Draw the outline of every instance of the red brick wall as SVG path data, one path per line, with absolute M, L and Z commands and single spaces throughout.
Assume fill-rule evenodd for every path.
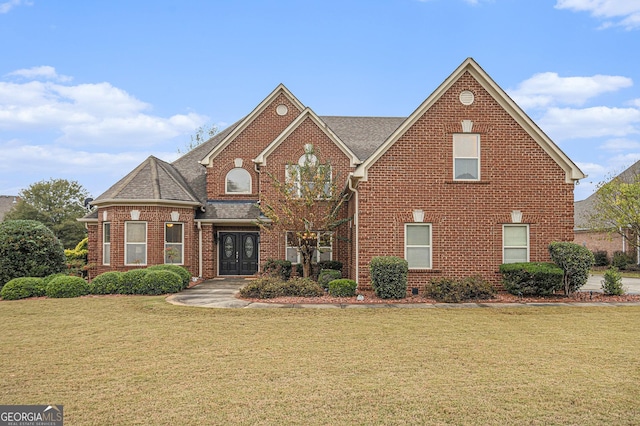
M 622 236 L 616 233 L 609 234 L 602 232 L 576 231 L 574 234 L 574 243 L 582 245 L 593 251 L 607 251 L 610 262 L 615 251 L 624 251 L 635 256 L 635 250 L 627 241 L 623 242 Z M 630 233 L 628 238 L 633 238 Z
M 480 85 L 470 74 L 466 73 L 368 170 L 368 181 L 359 183 L 360 203 L 360 242 L 359 285 L 369 286 L 369 262 L 373 256 L 390 255 L 404 257 L 404 224 L 413 221 L 411 212 L 415 209 L 425 210 L 425 222 L 432 223 L 432 270 L 409 272 L 410 286 L 422 286 L 433 277 L 464 277 L 478 273 L 494 283 L 499 280 L 498 267 L 502 262 L 502 225 L 511 222 L 510 215 L 511 210 L 521 210 L 524 216 L 522 222 L 530 225 L 530 261 L 549 261 L 547 246 L 552 241 L 573 241 L 573 184 L 565 184 L 565 173 Z M 481 180 L 477 182 L 457 182 L 453 180 L 453 132 L 462 133 L 461 120 L 474 121 L 473 133 L 480 133 L 480 147 Z M 475 96 L 475 102 L 469 106 L 461 104 L 458 97 L 462 90 L 471 90 Z

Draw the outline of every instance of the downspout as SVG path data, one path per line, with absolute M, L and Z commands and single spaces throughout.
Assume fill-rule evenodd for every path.
M 355 278 L 356 283 L 359 278 L 359 200 L 357 188 L 353 186 L 352 180 L 353 176 L 353 173 L 350 173 L 348 177 L 348 185 L 349 189 L 354 193 L 355 203 L 353 222 L 355 227 Z
M 199 221 L 197 222 L 198 232 L 198 259 L 199 268 L 198 270 L 199 278 L 203 278 L 203 260 L 202 239 L 202 229 L 201 222 Z

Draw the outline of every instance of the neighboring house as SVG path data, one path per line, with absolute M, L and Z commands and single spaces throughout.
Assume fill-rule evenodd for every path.
M 176 263 L 186 266 L 194 276 L 209 278 L 230 275 L 254 275 L 268 258 L 298 260 L 295 249 L 287 245 L 287 236 L 261 231 L 255 223 L 261 214 L 258 205 L 261 195 L 274 192 L 269 173 L 283 181 L 288 165 L 298 163 L 311 144 L 322 159 L 331 163 L 333 177 L 349 198 L 344 215 L 352 219 L 333 235 L 321 233 L 319 259 L 341 260 L 344 274 L 366 288 L 370 285 L 369 264 L 374 256 L 398 256 L 409 260 L 409 286 L 421 287 L 432 278 L 480 275 L 493 282 L 499 281 L 498 266 L 507 261 L 549 261 L 548 244 L 552 241 L 573 241 L 573 191 L 575 182 L 585 175 L 504 92 L 471 57 L 465 61 L 407 118 L 317 116 L 281 84 L 257 106 L 251 113 L 171 164 L 151 157 L 93 201 L 96 211 L 84 218 L 89 231 L 89 263 L 96 265 L 92 274 L 161 263 Z
M 584 200 L 575 202 L 574 209 L 575 222 L 574 235 L 574 242 L 584 246 L 593 251 L 606 251 L 611 261 L 614 252 L 619 251 L 626 253 L 638 259 L 638 263 L 640 263 L 635 248 L 627 240 L 634 237 L 629 229 L 625 234 L 625 239 L 621 234 L 614 232 L 601 232 L 593 230 L 590 221 L 590 217 L 594 212 L 597 196 L 597 191 Z M 619 178 L 626 182 L 632 182 L 635 176 L 640 175 L 640 161 L 638 161 L 615 177 Z
M 0 221 L 3 221 L 6 214 L 15 206 L 17 202 L 21 198 L 14 196 L 0 195 Z

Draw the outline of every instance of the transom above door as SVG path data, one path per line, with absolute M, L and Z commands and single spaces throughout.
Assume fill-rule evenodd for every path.
M 219 275 L 254 275 L 258 270 L 258 240 L 259 233 L 255 232 L 220 232 L 218 240 L 219 266 Z

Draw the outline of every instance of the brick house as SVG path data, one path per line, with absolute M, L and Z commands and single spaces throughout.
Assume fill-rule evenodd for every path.
M 362 288 L 370 285 L 368 266 L 373 256 L 392 255 L 408 259 L 410 287 L 420 287 L 433 277 L 461 277 L 478 274 L 496 283 L 498 267 L 503 262 L 549 260 L 547 245 L 552 241 L 573 241 L 573 185 L 585 175 L 537 126 L 471 58 L 466 59 L 408 118 L 317 116 L 281 84 L 248 115 L 171 164 L 151 157 L 92 202 L 97 209 L 84 219 L 89 230 L 89 262 L 94 265 L 92 276 L 108 270 L 123 270 L 165 262 L 185 265 L 194 276 L 209 278 L 230 275 L 253 275 L 267 258 L 297 260 L 296 250 L 288 246 L 287 236 L 262 231 L 256 225 L 261 195 L 273 190 L 268 173 L 284 180 L 287 165 L 300 162 L 311 145 L 331 164 L 332 174 L 348 199 L 344 216 L 352 219 L 335 233 L 320 238 L 317 260 L 341 260 L 344 275 L 356 280 Z

